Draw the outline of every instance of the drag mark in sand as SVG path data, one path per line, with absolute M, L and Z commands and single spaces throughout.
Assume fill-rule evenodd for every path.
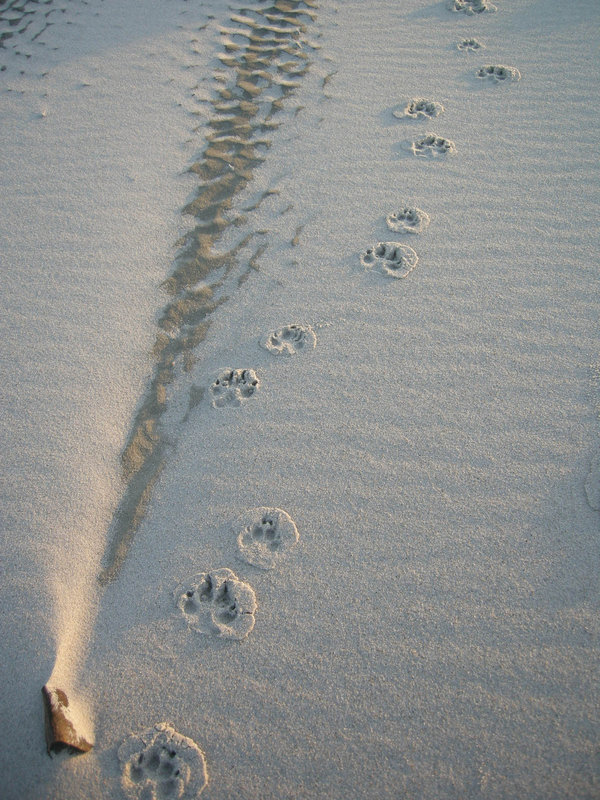
M 175 590 L 176 604 L 189 626 L 198 633 L 231 639 L 245 639 L 254 627 L 257 604 L 254 591 L 250 585 L 240 580 L 230 569 L 222 568 L 193 576 Z
M 104 566 L 98 580 L 104 585 L 117 576 L 145 512 L 154 484 L 162 471 L 169 448 L 177 440 L 178 426 L 189 415 L 173 420 L 175 404 L 168 399 L 188 384 L 198 356 L 197 349 L 208 333 L 211 315 L 235 293 L 257 266 L 257 260 L 266 247 L 261 242 L 249 256 L 245 252 L 254 238 L 265 233 L 251 230 L 227 250 L 218 247 L 226 235 L 230 238 L 247 220 L 246 215 L 277 190 L 268 189 L 255 205 L 237 211 L 234 200 L 251 182 L 254 170 L 264 161 L 271 144 L 269 134 L 281 125 L 273 118 L 286 109 L 286 100 L 292 96 L 310 65 L 309 53 L 315 48 L 307 38 L 308 26 L 315 20 L 317 5 L 313 0 L 274 0 L 236 8 L 221 31 L 223 50 L 218 56 L 219 66 L 214 72 L 214 92 L 205 134 L 206 144 L 201 156 L 189 169 L 200 181 L 194 197 L 182 211 L 195 219 L 195 226 L 178 241 L 179 251 L 173 270 L 162 286 L 169 297 L 160 315 L 154 349 L 155 365 L 146 394 L 142 399 L 122 454 L 122 471 L 126 489 L 112 520 Z
M 9 45 L 16 47 L 10 40 L 15 37 L 27 40 L 26 35 L 30 28 L 33 35 L 27 41 L 32 42 L 44 32 L 52 23 L 47 21 L 51 12 L 60 10 L 51 8 L 53 0 L 31 0 L 25 3 L 21 0 L 10 0 L 0 4 L 0 49 L 7 49 Z M 64 13 L 66 9 L 59 9 Z
M 77 15 L 82 6 L 87 5 L 86 0 L 65 0 L 59 5 L 53 0 L 0 0 L 0 61 L 4 61 L 5 56 L 10 55 L 17 56 L 23 65 L 34 55 L 34 48 L 28 46 L 33 45 L 39 47 L 47 44 L 40 38 L 48 29 L 59 21 L 68 24 L 73 24 L 67 12 L 72 12 Z M 0 63 L 0 72 L 7 70 L 7 63 Z
M 126 797 L 132 800 L 146 800 L 152 798 L 194 799 L 200 796 L 208 782 L 205 758 L 203 752 L 193 740 L 180 734 L 167 723 L 160 723 L 149 730 L 129 737 L 118 749 L 118 758 L 122 765 L 121 784 Z

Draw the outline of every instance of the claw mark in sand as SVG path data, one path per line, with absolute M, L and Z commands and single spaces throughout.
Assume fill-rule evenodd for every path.
M 220 64 L 213 74 L 212 114 L 203 128 L 206 144 L 202 155 L 188 170 L 199 179 L 198 189 L 182 212 L 194 219 L 194 227 L 178 241 L 179 250 L 172 272 L 162 285 L 168 297 L 160 315 L 154 350 L 155 363 L 150 383 L 134 420 L 121 458 L 125 491 L 112 521 L 103 571 L 98 578 L 103 585 L 116 577 L 130 548 L 137 529 L 145 515 L 154 485 L 160 476 L 172 442 L 177 441 L 178 427 L 188 415 L 175 420 L 177 404 L 169 401 L 170 396 L 189 389 L 189 376 L 198 357 L 199 346 L 207 335 L 212 314 L 233 296 L 251 273 L 266 245 L 259 246 L 250 257 L 241 255 L 257 232 L 248 233 L 226 252 L 218 243 L 245 221 L 241 212 L 250 213 L 275 190 L 268 189 L 254 206 L 237 210 L 234 200 L 248 186 L 257 167 L 264 162 L 271 143 L 269 135 L 282 124 L 274 119 L 286 110 L 286 101 L 293 95 L 310 66 L 310 53 L 315 47 L 308 39 L 308 28 L 316 18 L 316 0 L 264 0 L 251 7 L 240 6 L 221 30 L 223 51 L 218 57 Z
M 304 225 L 303 224 L 296 227 L 294 235 L 292 239 L 291 240 L 291 246 L 295 247 L 298 246 L 300 239 L 300 235 L 304 229 Z
M 332 72 L 323 77 L 322 82 L 322 89 L 326 89 L 325 88 L 332 79 L 337 73 L 338 71 L 336 70 Z

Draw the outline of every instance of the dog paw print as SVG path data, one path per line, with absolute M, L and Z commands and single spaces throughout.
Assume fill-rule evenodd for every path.
M 376 269 L 388 277 L 399 278 L 405 278 L 415 267 L 418 261 L 417 253 L 410 247 L 396 242 L 381 242 L 373 247 L 367 248 L 360 256 L 361 264 L 368 269 Z
M 419 233 L 426 229 L 430 222 L 430 218 L 428 214 L 420 209 L 415 207 L 404 207 L 398 211 L 390 213 L 386 218 L 386 222 L 389 229 L 395 232 L 402 233 Z
M 474 38 L 466 38 L 457 43 L 457 48 L 464 52 L 475 52 L 485 48 L 484 44 L 478 40 Z
M 293 355 L 306 350 L 314 349 L 316 342 L 316 336 L 312 328 L 308 325 L 290 324 L 270 333 L 260 342 L 262 346 L 274 355 Z
M 425 136 L 412 142 L 410 148 L 414 155 L 421 157 L 434 158 L 448 155 L 452 155 L 456 153 L 456 147 L 453 141 L 432 133 L 426 133 Z
M 429 119 L 437 117 L 445 110 L 441 103 L 435 101 L 422 98 L 413 98 L 402 108 L 399 107 L 392 111 L 393 115 L 398 118 L 402 118 L 407 117 L 415 119 L 424 118 Z
M 272 569 L 283 556 L 296 545 L 299 535 L 295 523 L 285 511 L 276 508 L 258 507 L 247 511 L 239 517 L 234 526 L 234 530 L 238 535 L 237 541 L 240 554 L 245 561 L 255 566 L 265 569 Z
M 210 386 L 210 393 L 212 397 L 212 403 L 214 407 L 221 407 L 227 405 L 239 406 L 245 400 L 255 394 L 259 387 L 259 381 L 253 369 L 224 369 L 217 377 Z
M 457 12 L 462 12 L 468 15 L 472 15 L 478 13 L 492 13 L 497 11 L 497 7 L 487 0 L 451 0 L 450 9 Z
M 485 79 L 490 80 L 496 83 L 505 82 L 516 82 L 520 80 L 521 76 L 519 70 L 513 67 L 501 65 L 484 65 L 478 69 L 476 75 L 481 79 Z
M 193 576 L 184 584 L 178 587 L 175 592 L 176 604 L 191 628 L 199 633 L 232 639 L 245 639 L 254 627 L 257 604 L 254 591 L 250 585 L 240 580 L 230 569 L 223 568 Z
M 118 749 L 118 757 L 122 767 L 121 782 L 125 795 L 132 800 L 191 800 L 199 797 L 208 782 L 204 754 L 193 740 L 178 733 L 168 723 L 160 723 L 149 730 L 130 737 Z

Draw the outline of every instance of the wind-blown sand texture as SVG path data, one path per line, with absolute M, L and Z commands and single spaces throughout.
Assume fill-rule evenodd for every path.
M 3 138 L 0 176 L 2 397 L 2 720 L 11 720 L 2 748 L 3 798 L 51 800 L 154 796 L 212 798 L 590 798 L 599 794 L 598 732 L 600 433 L 597 106 L 597 2 L 549 0 L 402 0 L 231 0 L 10 0 L 0 3 L 0 92 Z M 50 687 L 82 755 L 45 739 L 40 688 Z

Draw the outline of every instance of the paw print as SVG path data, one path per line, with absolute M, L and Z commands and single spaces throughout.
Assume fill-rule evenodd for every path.
M 248 398 L 255 394 L 259 387 L 259 381 L 253 369 L 224 369 L 217 377 L 210 386 L 210 393 L 213 399 L 212 403 L 214 407 L 221 407 L 227 405 L 239 406 Z
M 281 509 L 264 507 L 258 507 L 247 511 L 239 517 L 234 526 L 237 537 L 238 547 L 241 557 L 250 564 L 266 569 L 274 568 L 278 561 L 292 548 L 296 545 L 299 537 L 296 525 L 289 515 Z
M 176 604 L 191 628 L 199 633 L 232 639 L 245 639 L 253 629 L 255 622 L 254 615 L 257 607 L 255 593 L 250 585 L 238 579 L 232 571 L 226 568 L 222 568 L 193 576 L 175 591 Z
M 160 723 L 149 730 L 130 737 L 119 747 L 118 756 L 122 766 L 121 782 L 125 795 L 131 800 L 163 800 L 185 798 L 198 798 L 208 783 L 204 754 L 193 740 L 178 733 L 167 723 Z
M 360 257 L 361 264 L 368 269 L 376 269 L 389 277 L 398 278 L 404 278 L 414 269 L 418 261 L 417 253 L 408 246 L 395 242 L 381 242 L 376 245 L 365 250 Z

